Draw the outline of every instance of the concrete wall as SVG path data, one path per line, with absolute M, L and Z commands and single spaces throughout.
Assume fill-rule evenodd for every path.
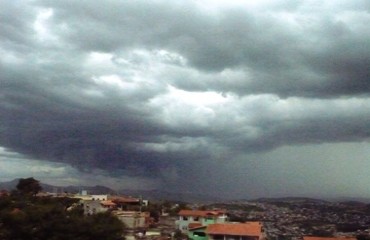
M 86 200 L 84 201 L 83 202 L 84 214 L 89 215 L 105 212 L 109 209 L 104 207 L 103 207 L 100 202 L 101 201 L 95 200 Z
M 126 227 L 131 229 L 142 228 L 147 227 L 146 218 L 146 214 L 144 213 L 135 212 L 117 211 L 113 211 L 113 213 L 118 219 L 124 223 Z

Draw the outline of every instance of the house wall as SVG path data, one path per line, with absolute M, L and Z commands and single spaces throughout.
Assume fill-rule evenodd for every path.
M 145 223 L 145 218 L 143 217 L 124 216 L 118 216 L 118 219 L 124 223 L 126 227 L 133 229 L 138 228 L 142 228 L 146 226 Z
M 188 231 L 188 227 L 189 223 L 199 223 L 202 225 L 206 226 L 210 224 L 219 223 L 223 223 L 227 222 L 227 216 L 225 215 L 221 215 L 223 216 L 210 216 L 206 217 L 188 216 L 179 216 L 179 218 L 176 222 L 177 228 L 178 229 L 184 233 Z
M 92 199 L 91 195 L 86 195 L 75 194 L 75 195 L 71 197 L 73 198 L 77 198 L 81 200 L 82 201 L 92 200 Z
M 108 195 L 91 195 L 92 200 L 96 200 L 105 201 L 108 199 Z
M 201 224 L 203 225 L 207 225 L 217 223 L 225 223 L 227 221 L 227 217 L 225 216 L 216 216 L 218 217 L 213 216 L 211 217 L 205 217 L 200 219 Z
M 109 209 L 101 205 L 100 201 L 90 200 L 86 200 L 82 202 L 84 210 L 84 214 L 89 215 L 95 214 L 98 213 L 106 212 Z
M 176 221 L 177 227 L 180 231 L 185 232 L 189 231 L 188 230 L 188 227 L 189 223 L 194 223 L 198 222 L 202 224 L 203 226 L 204 219 L 202 217 L 188 216 L 179 216 L 179 220 Z
M 205 227 L 203 228 L 198 228 L 193 230 L 189 230 L 188 234 L 188 238 L 194 240 L 208 240 L 208 237 L 205 231 L 206 228 Z
M 113 212 L 120 221 L 124 223 L 127 228 L 134 229 L 139 228 L 143 228 L 147 226 L 146 215 L 145 213 L 128 212 L 122 211 L 123 212 L 116 211 L 118 212 Z

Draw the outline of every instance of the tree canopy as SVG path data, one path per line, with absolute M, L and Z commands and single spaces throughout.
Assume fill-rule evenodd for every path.
M 97 239 L 114 240 L 122 240 L 125 228 L 123 223 L 117 218 L 109 213 L 101 213 L 90 216 L 84 216 L 82 206 L 79 205 L 79 199 L 63 197 L 37 197 L 33 195 L 24 196 L 15 192 L 8 196 L 0 197 L 0 240 L 63 240 L 93 240 Z M 38 188 L 37 188 L 38 181 L 33 179 L 25 181 L 21 181 L 17 189 L 26 193 L 30 193 L 34 194 Z M 30 183 L 37 183 L 34 185 Z
M 19 181 L 16 187 L 18 191 L 24 194 L 30 194 L 34 195 L 38 193 L 38 192 L 42 190 L 42 188 L 39 181 L 35 179 L 32 177 L 28 178 L 23 178 L 19 179 Z

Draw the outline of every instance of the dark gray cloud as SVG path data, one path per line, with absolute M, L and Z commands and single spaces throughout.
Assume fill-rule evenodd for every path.
M 188 86 L 188 89 L 228 91 L 235 91 L 242 95 L 254 93 L 274 93 L 284 96 L 295 95 L 313 97 L 321 97 L 356 94 L 367 94 L 369 89 L 369 36 L 370 32 L 366 26 L 369 9 L 368 4 L 360 1 L 338 5 L 314 2 L 286 2 L 269 6 L 263 10 L 235 8 L 212 12 L 205 8 L 201 8 L 193 2 L 182 2 L 170 4 L 161 1 L 153 2 L 120 2 L 112 1 L 112 5 L 106 3 L 66 2 L 47 2 L 46 6 L 55 8 L 55 21 L 57 25 L 66 24 L 66 37 L 71 42 L 86 50 L 95 51 L 113 52 L 119 49 L 139 48 L 152 49 L 168 49 L 176 52 L 187 58 L 190 65 L 202 71 L 212 71 L 219 72 L 226 69 L 241 69 L 248 74 L 249 79 L 245 79 L 235 88 L 232 83 L 213 84 Z M 177 85 L 184 86 L 183 80 Z
M 107 174 L 114 178 L 125 177 L 136 178 L 148 183 L 146 177 L 171 189 L 187 190 L 205 174 L 210 174 L 209 180 L 196 184 L 196 190 L 206 191 L 215 179 L 226 177 L 234 170 L 228 164 L 252 163 L 254 154 L 263 154 L 285 146 L 368 141 L 370 134 L 370 127 L 367 122 L 370 117 L 369 104 L 370 31 L 366 25 L 370 18 L 369 5 L 366 1 L 350 1 L 339 4 L 314 1 L 281 1 L 274 3 L 262 3 L 243 6 L 216 6 L 200 1 L 167 2 L 123 1 L 40 1 L 10 3 L 2 2 L 0 13 L 0 52 L 3 56 L 0 60 L 0 146 L 33 159 L 69 164 L 85 174 L 100 172 L 108 182 Z M 219 188 L 232 185 L 232 180 L 217 183 Z M 253 187 L 253 177 L 246 177 Z M 238 185 L 244 180 L 237 179 Z

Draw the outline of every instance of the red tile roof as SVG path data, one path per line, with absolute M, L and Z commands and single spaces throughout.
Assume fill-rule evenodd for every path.
M 100 203 L 104 206 L 116 206 L 116 203 L 113 202 L 109 200 L 105 200 L 107 201 L 101 201 Z
M 187 210 L 181 210 L 178 214 L 178 215 L 183 216 L 191 216 L 200 217 L 213 216 L 217 216 L 225 214 L 225 211 L 221 210 Z
M 224 235 L 245 236 L 261 236 L 262 226 L 261 224 L 256 222 L 251 222 L 253 223 L 232 223 L 216 224 L 212 224 L 208 225 L 207 230 L 206 229 L 207 234 L 216 235 Z
M 196 222 L 192 223 L 189 223 L 188 225 L 188 229 L 192 229 L 202 227 L 204 226 L 200 223 L 194 223 Z

